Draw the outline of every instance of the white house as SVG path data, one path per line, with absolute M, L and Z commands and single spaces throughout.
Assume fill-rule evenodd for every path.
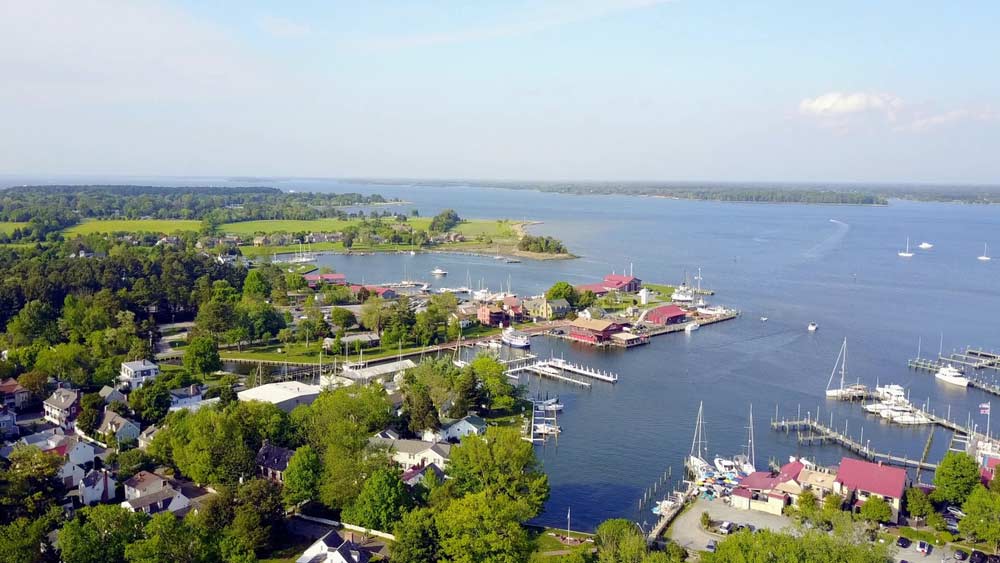
M 169 391 L 171 403 L 169 410 L 173 411 L 186 408 L 190 408 L 202 401 L 203 397 L 203 392 L 200 386 L 193 384 L 188 387 L 178 389 L 174 389 Z
M 26 436 L 19 440 L 19 444 L 36 447 L 43 452 L 57 455 L 65 461 L 57 473 L 57 477 L 64 486 L 68 488 L 76 487 L 86 472 L 85 465 L 93 464 L 96 454 L 95 447 L 76 436 L 64 434 L 61 429 L 56 428 Z
M 374 437 L 369 440 L 370 445 L 389 447 L 391 458 L 405 471 L 417 466 L 422 466 L 434 464 L 442 468 L 446 466 L 449 458 L 451 445 L 446 443 L 430 443 L 419 440 L 396 439 L 398 440 Z
M 371 557 L 369 552 L 353 542 L 345 540 L 336 530 L 332 530 L 314 543 L 297 559 L 295 563 L 367 563 Z
M 141 496 L 162 490 L 168 486 L 166 479 L 147 471 L 141 471 L 124 482 L 125 498 L 131 500 Z
M 133 512 L 141 512 L 152 514 L 165 511 L 176 512 L 186 509 L 190 506 L 190 499 L 181 492 L 179 487 L 176 487 L 164 478 L 146 471 L 142 471 L 124 482 L 125 495 L 126 499 L 121 506 Z
M 111 476 L 109 471 L 105 470 L 90 470 L 83 478 L 80 482 L 78 488 L 81 502 L 85 505 L 90 505 L 101 502 L 107 502 L 115 497 L 115 490 L 117 483 Z
M 131 389 L 136 389 L 140 387 L 158 376 L 160 372 L 159 365 L 144 359 L 139 361 L 122 362 L 118 379 L 120 386 L 127 386 Z
M 45 419 L 63 428 L 70 429 L 73 427 L 73 422 L 79 413 L 80 401 L 80 395 L 79 391 L 61 388 L 55 390 L 50 397 L 43 402 L 44 416 Z
M 424 442 L 439 442 L 460 441 L 461 438 L 468 435 L 480 435 L 484 433 L 486 429 L 486 421 L 475 415 L 469 415 L 463 418 L 444 425 L 440 429 L 434 430 L 425 430 L 421 437 Z

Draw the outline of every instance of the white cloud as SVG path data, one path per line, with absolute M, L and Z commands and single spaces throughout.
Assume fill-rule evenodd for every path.
M 987 109 L 976 110 L 962 109 L 958 109 L 941 113 L 924 116 L 916 117 L 901 130 L 916 132 L 923 132 L 958 123 L 970 121 L 977 122 L 983 122 L 1000 121 L 1000 113 Z
M 299 37 L 310 34 L 311 30 L 309 26 L 303 23 L 272 15 L 266 15 L 258 18 L 257 23 L 258 27 L 266 33 L 274 37 L 286 39 Z
M 903 106 L 903 100 L 895 95 L 884 93 L 856 92 L 851 93 L 835 92 L 830 92 L 814 98 L 807 98 L 802 100 L 799 105 L 799 111 L 803 114 L 823 118 L 836 118 L 856 114 L 871 112 L 885 114 L 890 120 L 894 119 L 897 113 Z

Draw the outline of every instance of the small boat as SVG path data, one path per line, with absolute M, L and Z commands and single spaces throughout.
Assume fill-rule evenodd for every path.
M 539 434 L 547 435 L 558 434 L 561 432 L 561 427 L 553 424 L 545 423 L 539 423 L 534 426 L 534 431 Z
M 724 315 L 729 312 L 725 307 L 719 306 L 711 306 L 707 307 L 701 307 L 697 308 L 697 314 L 705 316 L 720 316 Z
M 685 283 L 677 287 L 672 293 L 671 300 L 675 302 L 690 302 L 694 301 L 694 293 Z
M 807 327 L 808 332 L 814 332 L 818 330 L 818 324 L 814 322 L 810 322 Z
M 410 251 L 409 252 L 410 256 L 415 256 L 416 254 L 417 253 L 413 250 L 412 250 Z
M 445 276 L 449 273 L 447 271 L 439 267 L 435 267 L 430 273 L 435 276 Z
M 761 322 L 766 322 L 768 321 L 768 317 L 766 316 L 761 316 L 760 319 Z
M 516 258 L 507 258 L 503 261 L 508 264 L 521 263 L 521 260 Z
M 938 370 L 935 375 L 936 379 L 946 383 L 963 387 L 968 387 L 969 381 L 961 371 L 951 365 L 947 365 Z
M 737 464 L 733 460 L 721 457 L 722 456 L 716 456 L 713 461 L 713 463 L 717 470 L 721 473 L 732 473 L 737 471 Z
M 927 250 L 932 249 L 934 245 L 928 242 L 921 242 L 917 247 L 923 250 Z
M 695 322 L 691 322 L 686 325 L 684 329 L 686 333 L 690 333 L 695 331 L 699 329 L 700 328 L 699 324 Z
M 989 261 L 992 259 L 991 258 L 988 254 L 988 247 L 987 243 L 984 243 L 984 251 L 983 255 L 979 256 L 977 260 L 984 261 Z
M 528 334 L 517 330 L 512 327 L 507 327 L 502 330 L 501 339 L 503 343 L 514 348 L 526 348 L 530 347 L 530 338 Z
M 910 245 L 909 247 L 910 242 L 909 237 L 907 237 L 906 244 L 906 250 L 897 252 L 898 256 L 906 258 L 913 257 L 914 255 L 910 250 Z
M 557 402 L 554 403 L 542 405 L 542 410 L 549 412 L 561 412 L 565 406 L 562 404 Z

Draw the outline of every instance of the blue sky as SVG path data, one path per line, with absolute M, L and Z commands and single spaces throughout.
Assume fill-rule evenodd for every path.
M 993 2 L 736 2 L 685 0 L 466 1 L 180 2 L 39 1 L 6 3 L 0 9 L 0 112 L 0 174 L 247 175 L 604 180 L 1000 183 L 1000 33 L 1000 4 Z

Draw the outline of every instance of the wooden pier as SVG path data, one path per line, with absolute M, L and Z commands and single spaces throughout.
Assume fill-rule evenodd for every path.
M 643 333 L 651 337 L 655 336 L 677 332 L 683 332 L 689 323 L 679 323 L 670 325 L 655 325 L 643 324 L 647 328 Z M 739 311 L 734 310 L 726 314 L 707 317 L 700 317 L 696 318 L 691 322 L 695 322 L 701 327 L 737 318 L 741 313 Z
M 585 366 L 571 363 L 561 358 L 553 358 L 544 362 L 550 367 L 560 370 L 577 374 L 610 383 L 616 383 L 620 377 L 617 374 L 600 370 L 596 370 Z
M 922 358 L 909 359 L 907 363 L 908 368 L 918 371 L 924 371 L 934 373 L 947 365 L 957 363 L 950 359 L 941 359 L 937 360 Z M 966 374 L 970 386 L 996 396 L 1000 396 L 1000 386 L 976 377 L 970 377 Z M 996 364 L 973 369 L 997 369 Z M 972 351 L 978 353 L 984 352 Z
M 886 463 L 899 466 L 917 468 L 923 470 L 936 470 L 938 465 L 919 460 L 915 460 L 904 456 L 895 456 L 888 453 L 882 453 L 871 449 L 866 445 L 812 418 L 794 420 L 778 420 L 770 422 L 772 430 L 783 431 L 787 433 L 793 431 L 798 433 L 798 443 L 810 445 L 817 443 L 833 442 L 861 457 L 870 461 Z

